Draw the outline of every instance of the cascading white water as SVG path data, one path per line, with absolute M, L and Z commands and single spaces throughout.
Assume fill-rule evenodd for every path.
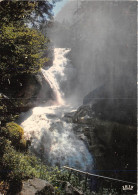
M 59 48 L 54 50 L 54 57 L 55 57 L 53 62 L 53 66 L 46 71 L 42 69 L 42 72 L 45 78 L 48 82 L 53 90 L 56 96 L 56 103 L 60 105 L 63 105 L 64 103 L 62 90 L 61 92 L 60 88 L 60 81 L 63 80 L 64 76 L 65 76 L 64 71 L 66 65 L 68 60 L 67 59 L 66 57 L 65 59 L 65 54 L 66 54 L 71 50 L 67 49 Z
M 33 151 L 43 158 L 44 161 L 49 162 L 52 166 L 57 165 L 61 166 L 66 165 L 84 170 L 91 169 L 93 161 L 91 155 L 82 140 L 79 140 L 73 131 L 73 124 L 65 122 L 62 118 L 65 112 L 71 111 L 73 108 L 70 106 L 66 106 L 63 98 L 63 94 L 60 88 L 60 81 L 62 81 L 62 77 L 65 77 L 64 70 L 67 68 L 68 62 L 67 58 L 64 56 L 71 50 L 62 48 L 56 48 L 54 52 L 55 56 L 54 62 L 52 67 L 47 70 L 41 70 L 46 80 L 48 81 L 56 96 L 56 102 L 50 106 L 46 106 L 36 107 L 32 109 L 32 115 L 30 116 L 23 122 L 21 124 L 25 132 L 25 136 L 32 138 L 32 145 L 31 147 Z

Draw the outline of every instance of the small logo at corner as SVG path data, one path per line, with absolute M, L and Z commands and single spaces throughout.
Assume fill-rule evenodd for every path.
M 126 185 L 122 186 L 122 188 L 124 191 L 129 190 L 131 190 L 132 191 L 134 187 L 135 186 L 129 185 Z

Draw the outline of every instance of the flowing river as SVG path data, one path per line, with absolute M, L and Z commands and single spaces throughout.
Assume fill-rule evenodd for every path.
M 61 167 L 65 165 L 83 170 L 88 170 L 92 169 L 93 161 L 92 157 L 83 141 L 79 139 L 73 131 L 73 123 L 68 123 L 63 120 L 64 113 L 74 111 L 75 108 L 70 105 L 66 102 L 64 98 L 64 94 L 61 89 L 62 80 L 66 80 L 65 71 L 68 67 L 69 60 L 67 59 L 66 55 L 71 50 L 63 48 L 54 48 L 54 59 L 53 66 L 47 70 L 41 69 L 44 77 L 50 85 L 55 94 L 56 100 L 51 106 L 44 105 L 36 107 L 31 110 L 31 115 L 20 124 L 24 129 L 26 137 L 31 139 L 31 150 L 39 156 L 44 162 L 49 164 L 53 166 L 57 165 Z M 27 112 L 25 115 L 27 116 Z

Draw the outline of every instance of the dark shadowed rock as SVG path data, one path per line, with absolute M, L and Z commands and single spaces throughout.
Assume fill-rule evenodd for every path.
M 100 87 L 89 93 L 84 99 L 84 103 L 76 112 L 73 117 L 73 122 L 79 126 L 75 129 L 81 129 L 80 134 L 84 133 L 87 140 L 89 150 L 93 156 L 95 164 L 95 168 L 99 174 L 107 176 L 119 178 L 123 180 L 133 181 L 136 182 L 137 154 L 137 146 L 137 136 L 136 123 L 137 125 L 136 116 L 136 98 L 135 83 L 131 83 L 131 80 L 126 81 L 125 79 L 126 87 L 127 88 L 123 88 L 124 84 L 118 82 L 110 84 L 111 83 L 106 83 Z M 108 170 L 102 172 L 99 170 Z M 117 170 L 115 171 L 107 171 L 109 170 Z M 129 170 L 136 170 L 134 171 L 127 171 Z M 77 134 L 79 133 L 74 129 Z M 122 171 L 116 171 L 118 170 L 124 170 Z
M 111 121 L 99 120 L 101 119 L 95 118 L 89 118 L 89 121 L 87 118 L 83 117 L 77 117 L 77 121 L 74 121 L 77 126 L 75 126 L 74 130 L 78 136 L 78 137 L 84 134 L 85 138 L 86 139 L 83 138 L 89 150 L 93 157 L 95 164 L 94 163 L 95 169 L 98 171 L 95 173 L 102 175 L 112 177 L 116 177 L 125 180 L 136 182 L 136 171 L 127 171 L 130 170 L 136 170 L 137 164 L 137 157 L 136 153 L 137 147 L 137 140 L 136 133 L 137 131 L 135 126 L 126 125 Z M 80 129 L 80 132 L 76 131 L 76 130 Z M 99 170 L 108 170 L 106 171 L 102 171 L 102 172 Z M 109 170 L 117 170 L 115 171 L 107 171 Z M 124 170 L 122 171 L 116 171 L 118 170 Z
M 38 103 L 45 103 L 52 100 L 55 100 L 55 96 L 53 91 L 50 86 L 50 85 L 46 80 L 41 72 L 38 74 L 37 75 L 37 80 L 41 87 L 39 90 L 39 94 L 38 92 L 37 97 Z
M 44 77 L 42 73 L 43 72 L 39 72 L 35 74 L 27 74 L 17 75 L 11 78 L 11 79 L 9 82 L 6 80 L 1 83 L 0 89 L 0 93 L 5 94 L 15 105 L 19 112 L 23 112 L 27 111 L 31 108 L 39 105 L 40 104 L 47 103 L 48 101 L 55 100 L 55 96 L 49 84 Z
M 25 77 L 23 86 L 16 95 L 20 100 L 20 102 L 22 102 L 19 106 L 19 108 L 21 112 L 26 111 L 31 108 L 39 104 L 45 103 L 49 101 L 50 100 L 54 100 L 54 95 L 52 90 L 50 86 L 43 76 L 43 75 L 40 71 L 38 74 L 34 75 L 26 75 L 26 79 Z
M 20 191 L 19 195 L 50 195 L 54 194 L 54 189 L 52 185 L 47 182 L 47 181 L 35 178 L 34 179 L 30 179 L 26 181 L 23 182 L 23 184 L 21 192 Z

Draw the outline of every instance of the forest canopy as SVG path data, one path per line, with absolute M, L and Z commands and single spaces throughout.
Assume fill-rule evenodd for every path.
M 1 55 L 0 64 L 0 74 L 2 81 L 8 78 L 9 79 L 14 76 L 18 74 L 35 73 L 39 71 L 39 70 L 48 59 L 44 53 L 47 49 L 48 38 L 42 34 L 40 30 L 42 23 L 47 22 L 48 18 L 52 18 L 52 10 L 53 6 L 56 1 L 51 1 L 51 3 L 48 1 L 20 1 L 14 0 L 16 1 L 0 1 L 0 19 L 1 17 L 0 24 L 0 51 Z

